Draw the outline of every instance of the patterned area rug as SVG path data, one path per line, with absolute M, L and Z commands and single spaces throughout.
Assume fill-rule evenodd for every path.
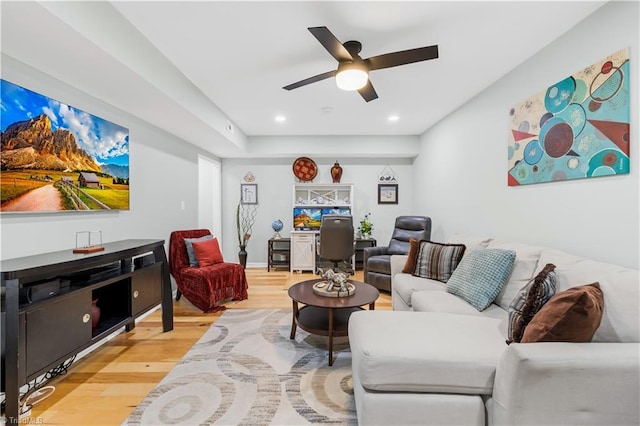
M 357 424 L 351 378 L 351 355 L 346 337 L 334 339 L 334 366 L 328 367 L 327 337 L 311 335 L 298 327 L 295 340 L 289 340 L 292 316 L 290 309 L 275 310 L 227 310 L 212 326 L 176 366 L 140 404 L 123 424 L 128 425 L 203 424 L 297 425 L 306 423 L 327 424 Z

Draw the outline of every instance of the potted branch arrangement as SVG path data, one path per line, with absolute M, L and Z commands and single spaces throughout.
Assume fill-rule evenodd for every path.
M 257 210 L 257 205 L 249 204 L 238 204 L 237 209 L 236 216 L 237 234 L 239 246 L 239 263 L 246 268 L 247 253 L 246 248 L 250 239 L 253 226 L 255 222 Z

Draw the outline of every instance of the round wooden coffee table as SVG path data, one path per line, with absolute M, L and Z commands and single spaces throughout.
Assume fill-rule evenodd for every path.
M 329 367 L 333 365 L 333 337 L 348 336 L 348 320 L 352 312 L 362 310 L 362 305 L 369 305 L 370 310 L 375 310 L 375 302 L 379 296 L 379 291 L 374 287 L 366 283 L 349 280 L 356 288 L 354 295 L 343 297 L 326 297 L 314 293 L 312 286 L 322 279 L 313 279 L 298 283 L 289 288 L 288 293 L 293 303 L 293 318 L 290 339 L 294 339 L 297 326 L 312 334 L 328 336 Z M 305 304 L 301 308 L 297 308 L 299 303 Z

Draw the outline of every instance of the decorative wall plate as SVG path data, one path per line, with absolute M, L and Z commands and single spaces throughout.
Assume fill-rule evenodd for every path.
M 293 172 L 296 177 L 302 181 L 310 181 L 314 179 L 317 174 L 318 169 L 316 163 L 311 159 L 307 157 L 299 157 L 294 161 L 293 166 Z

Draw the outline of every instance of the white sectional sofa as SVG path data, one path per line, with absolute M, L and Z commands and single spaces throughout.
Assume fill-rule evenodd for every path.
M 511 249 L 516 252 L 516 261 L 508 281 L 492 305 L 481 313 L 463 300 L 445 291 L 446 284 L 401 273 L 407 256 L 392 256 L 392 300 L 394 311 L 364 311 L 353 313 L 349 323 L 349 337 L 353 360 L 353 383 L 359 424 L 499 425 L 538 425 L 542 424 L 615 425 L 640 424 L 640 276 L 638 271 L 582 258 L 552 249 L 464 235 L 454 235 L 448 243 L 465 243 L 468 252 L 475 247 Z M 557 292 L 575 286 L 599 282 L 604 296 L 604 313 L 599 327 L 590 343 L 547 342 L 506 344 L 509 305 L 516 295 L 548 263 L 556 264 Z

